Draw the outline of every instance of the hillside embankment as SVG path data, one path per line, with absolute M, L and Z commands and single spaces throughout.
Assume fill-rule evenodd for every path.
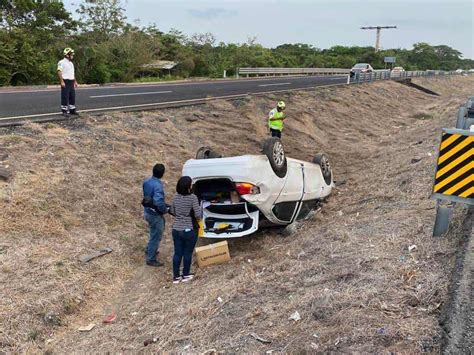
M 474 76 L 413 80 L 441 94 L 438 98 L 390 81 L 357 86 L 343 86 L 226 101 L 216 101 L 200 106 L 143 112 L 88 116 L 65 123 L 32 124 L 0 130 L 0 158 L 13 177 L 0 183 L 0 351 L 50 351 L 60 353 L 74 351 L 141 351 L 145 339 L 158 338 L 146 351 L 199 352 L 331 351 L 342 352 L 438 351 L 440 341 L 439 312 L 446 300 L 464 209 L 457 207 L 448 237 L 439 239 L 431 238 L 436 203 L 429 199 L 440 136 L 440 128 L 454 125 L 456 109 L 474 90 Z M 307 160 L 323 150 L 331 159 L 337 187 L 318 213 L 287 231 L 264 230 L 253 236 L 230 241 L 231 262 L 197 271 L 197 278 L 188 284 L 171 285 L 172 244 L 168 225 L 160 256 L 166 266 L 157 269 L 144 266 L 143 252 L 148 230 L 141 211 L 141 184 L 157 161 L 168 167 L 164 179 L 167 198 L 171 197 L 184 162 L 202 145 L 209 145 L 225 155 L 259 154 L 261 141 L 267 136 L 266 114 L 280 98 L 286 101 L 288 118 L 283 140 L 288 156 Z M 83 265 L 77 258 L 107 246 L 114 252 Z M 101 324 L 104 315 L 117 313 L 115 324 Z M 93 322 L 96 326 L 89 332 L 78 332 L 77 328 Z M 264 343 L 251 336 L 252 332 L 272 343 Z M 297 311 L 301 317 L 297 322 L 288 318 Z

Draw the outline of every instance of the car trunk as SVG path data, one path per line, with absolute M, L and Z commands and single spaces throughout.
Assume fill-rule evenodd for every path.
M 217 238 L 240 237 L 253 233 L 258 229 L 259 215 L 258 209 L 247 202 L 237 193 L 234 183 L 229 178 L 213 178 L 199 180 L 194 183 L 194 193 L 197 195 L 203 209 L 204 237 L 211 238 Z

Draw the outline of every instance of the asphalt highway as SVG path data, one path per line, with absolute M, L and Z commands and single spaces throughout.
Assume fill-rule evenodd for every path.
M 218 98 L 228 99 L 241 97 L 250 94 L 258 94 L 302 89 L 347 83 L 347 76 L 305 76 L 291 77 L 245 79 L 170 83 L 130 85 L 91 87 L 76 88 L 76 105 L 79 112 L 100 113 L 117 110 L 125 111 L 185 105 L 202 102 L 206 100 Z M 51 89 L 22 89 L 0 90 L 0 123 L 21 120 L 54 118 L 60 115 L 60 91 L 58 87 Z

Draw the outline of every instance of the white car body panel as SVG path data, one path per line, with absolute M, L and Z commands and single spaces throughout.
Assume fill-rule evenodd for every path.
M 288 171 L 286 176 L 283 188 L 276 202 L 277 203 L 292 201 L 301 200 L 303 196 L 304 191 L 304 187 L 303 164 L 297 161 L 288 160 Z
M 314 164 L 306 164 L 304 170 L 305 180 L 304 197 L 304 201 L 318 199 L 322 199 L 330 195 L 333 185 L 327 185 L 322 177 L 321 169 L 318 165 Z
M 322 199 L 329 195 L 334 183 L 326 184 L 319 165 L 294 159 L 287 158 L 288 171 L 285 177 L 279 178 L 273 171 L 266 155 L 245 155 L 235 157 L 208 159 L 192 159 L 187 161 L 183 168 L 183 176 L 190 176 L 194 183 L 201 180 L 205 180 L 225 178 L 234 183 L 241 182 L 251 183 L 261 189 L 259 194 L 250 194 L 241 196 L 242 199 L 257 207 L 260 212 L 272 223 L 278 225 L 286 225 L 291 223 L 300 209 L 302 201 L 310 201 Z M 239 237 L 254 233 L 258 228 L 258 211 L 240 215 L 220 215 L 211 212 L 203 208 L 204 219 L 211 217 L 221 217 L 229 220 L 250 217 L 254 221 L 251 228 L 239 233 L 216 233 L 205 232 L 204 236 L 208 238 Z M 272 210 L 275 204 L 298 201 L 291 221 L 281 221 L 274 214 Z
M 206 231 L 204 237 L 208 238 L 239 237 L 245 236 L 253 233 L 258 230 L 259 218 L 259 211 L 251 212 L 247 215 L 248 214 L 240 214 L 232 215 L 232 217 L 216 214 L 205 210 L 203 218 L 216 217 L 229 219 L 228 222 L 232 224 L 232 220 L 245 218 L 246 217 L 251 217 L 252 221 L 252 225 L 250 229 L 241 232 L 223 233 L 215 233 Z

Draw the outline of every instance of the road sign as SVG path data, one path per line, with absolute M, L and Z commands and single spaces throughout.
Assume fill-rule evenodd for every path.
M 396 57 L 384 57 L 384 63 L 395 63 L 396 61 Z
M 443 128 L 442 138 L 440 146 L 439 154 L 432 197 L 438 199 L 474 205 L 474 132 L 458 129 L 449 129 Z

